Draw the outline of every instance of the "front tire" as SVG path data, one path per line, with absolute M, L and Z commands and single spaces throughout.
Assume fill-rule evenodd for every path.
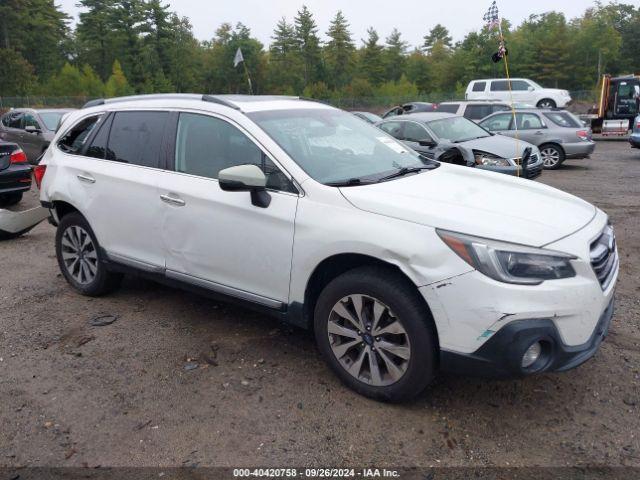
M 437 369 L 437 336 L 430 312 L 416 290 L 414 285 L 397 272 L 389 268 L 373 267 L 363 267 L 349 271 L 330 282 L 320 294 L 314 311 L 314 328 L 317 345 L 323 357 L 342 382 L 360 394 L 378 400 L 396 402 L 409 400 L 422 392 L 433 379 Z
M 555 144 L 544 144 L 539 147 L 541 156 L 543 160 L 543 168 L 547 170 L 554 170 L 560 168 L 565 159 L 565 154 L 562 148 Z
M 59 266 L 61 271 L 68 283 L 80 293 L 87 296 L 99 296 L 110 292 L 119 287 L 123 274 L 109 271 L 100 251 L 99 245 L 94 233 L 85 218 L 77 212 L 73 212 L 64 216 L 60 222 L 56 234 L 56 253 Z
M 537 107 L 543 109 L 549 109 L 556 108 L 557 105 L 555 101 L 551 99 L 546 98 L 541 100 L 537 103 Z

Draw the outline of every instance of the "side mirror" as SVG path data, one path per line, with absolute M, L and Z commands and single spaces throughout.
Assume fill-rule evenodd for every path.
M 417 142 L 420 146 L 429 147 L 431 148 L 437 146 L 437 143 L 432 140 L 421 140 Z
M 225 191 L 249 191 L 251 195 L 252 204 L 262 208 L 267 208 L 272 198 L 266 190 L 266 177 L 262 170 L 257 166 L 252 164 L 246 164 L 227 168 L 220 171 L 218 175 L 218 179 L 220 188 Z
M 640 85 L 634 85 L 634 98 L 636 98 L 636 99 L 640 97 Z
M 528 86 L 527 89 L 529 92 L 534 91 L 534 87 L 530 86 Z
M 38 134 L 42 132 L 42 130 L 34 126 L 30 125 L 25 127 L 25 130 L 27 133 Z

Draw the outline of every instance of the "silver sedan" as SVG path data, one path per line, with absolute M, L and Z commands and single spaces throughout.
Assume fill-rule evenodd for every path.
M 539 147 L 543 160 L 545 169 L 558 169 L 566 159 L 586 158 L 595 150 L 595 145 L 590 128 L 584 126 L 580 120 L 569 112 L 561 110 L 548 110 L 532 109 L 530 110 L 517 110 L 516 115 L 517 130 L 514 125 L 512 112 L 499 112 L 488 116 L 479 122 L 482 127 L 492 132 L 512 137 L 516 137 Z

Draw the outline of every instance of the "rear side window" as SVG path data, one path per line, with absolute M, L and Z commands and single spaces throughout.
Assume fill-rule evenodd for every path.
M 479 123 L 482 127 L 490 131 L 494 131 L 509 130 L 512 120 L 512 114 L 498 114 L 487 119 Z
M 69 130 L 58 142 L 58 147 L 66 153 L 79 155 L 87 139 L 91 132 L 99 122 L 103 114 L 88 117 L 82 120 Z
M 453 104 L 442 104 L 438 105 L 437 111 L 441 112 L 452 113 L 457 113 L 457 112 L 459 108 L 460 104 L 456 103 L 451 103 Z
M 106 159 L 135 165 L 160 168 L 162 163 L 160 153 L 166 124 L 169 116 L 168 112 L 145 111 L 147 112 L 117 112 L 114 116 L 109 136 Z
M 491 84 L 491 91 L 507 91 L 509 90 L 508 81 L 504 80 L 501 80 L 497 81 L 492 81 Z
M 485 92 L 486 82 L 476 82 L 473 84 L 472 91 L 475 92 Z
M 3 120 L 3 123 L 6 127 L 11 128 L 19 129 L 23 128 L 22 123 L 24 115 L 22 113 L 14 112 L 15 113 L 10 113 L 5 116 Z
M 468 104 L 464 113 L 464 117 L 473 120 L 478 120 L 483 118 L 487 116 L 492 113 L 492 106 L 488 104 L 470 104 L 469 106 Z
M 84 156 L 101 159 L 114 159 L 112 152 L 107 155 L 107 145 L 109 136 L 109 132 L 113 117 L 112 115 L 110 118 L 103 122 L 89 147 Z

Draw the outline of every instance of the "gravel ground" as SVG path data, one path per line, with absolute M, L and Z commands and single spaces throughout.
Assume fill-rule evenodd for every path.
M 405 405 L 386 405 L 365 399 L 344 388 L 321 362 L 310 335 L 244 309 L 205 299 L 140 279 L 127 278 L 118 293 L 96 300 L 75 294 L 60 275 L 54 255 L 54 229 L 45 222 L 21 239 L 0 243 L 0 466 L 304 466 L 427 466 L 640 465 L 640 237 L 640 150 L 631 150 L 626 142 L 601 142 L 591 160 L 570 161 L 559 171 L 545 172 L 539 180 L 590 200 L 609 213 L 617 232 L 622 264 L 617 295 L 617 308 L 609 337 L 592 360 L 572 371 L 512 381 L 495 381 L 443 376 L 415 402 Z M 101 313 L 119 316 L 109 326 L 91 326 L 90 318 Z M 34 192 L 20 204 L 22 208 L 37 203 Z

